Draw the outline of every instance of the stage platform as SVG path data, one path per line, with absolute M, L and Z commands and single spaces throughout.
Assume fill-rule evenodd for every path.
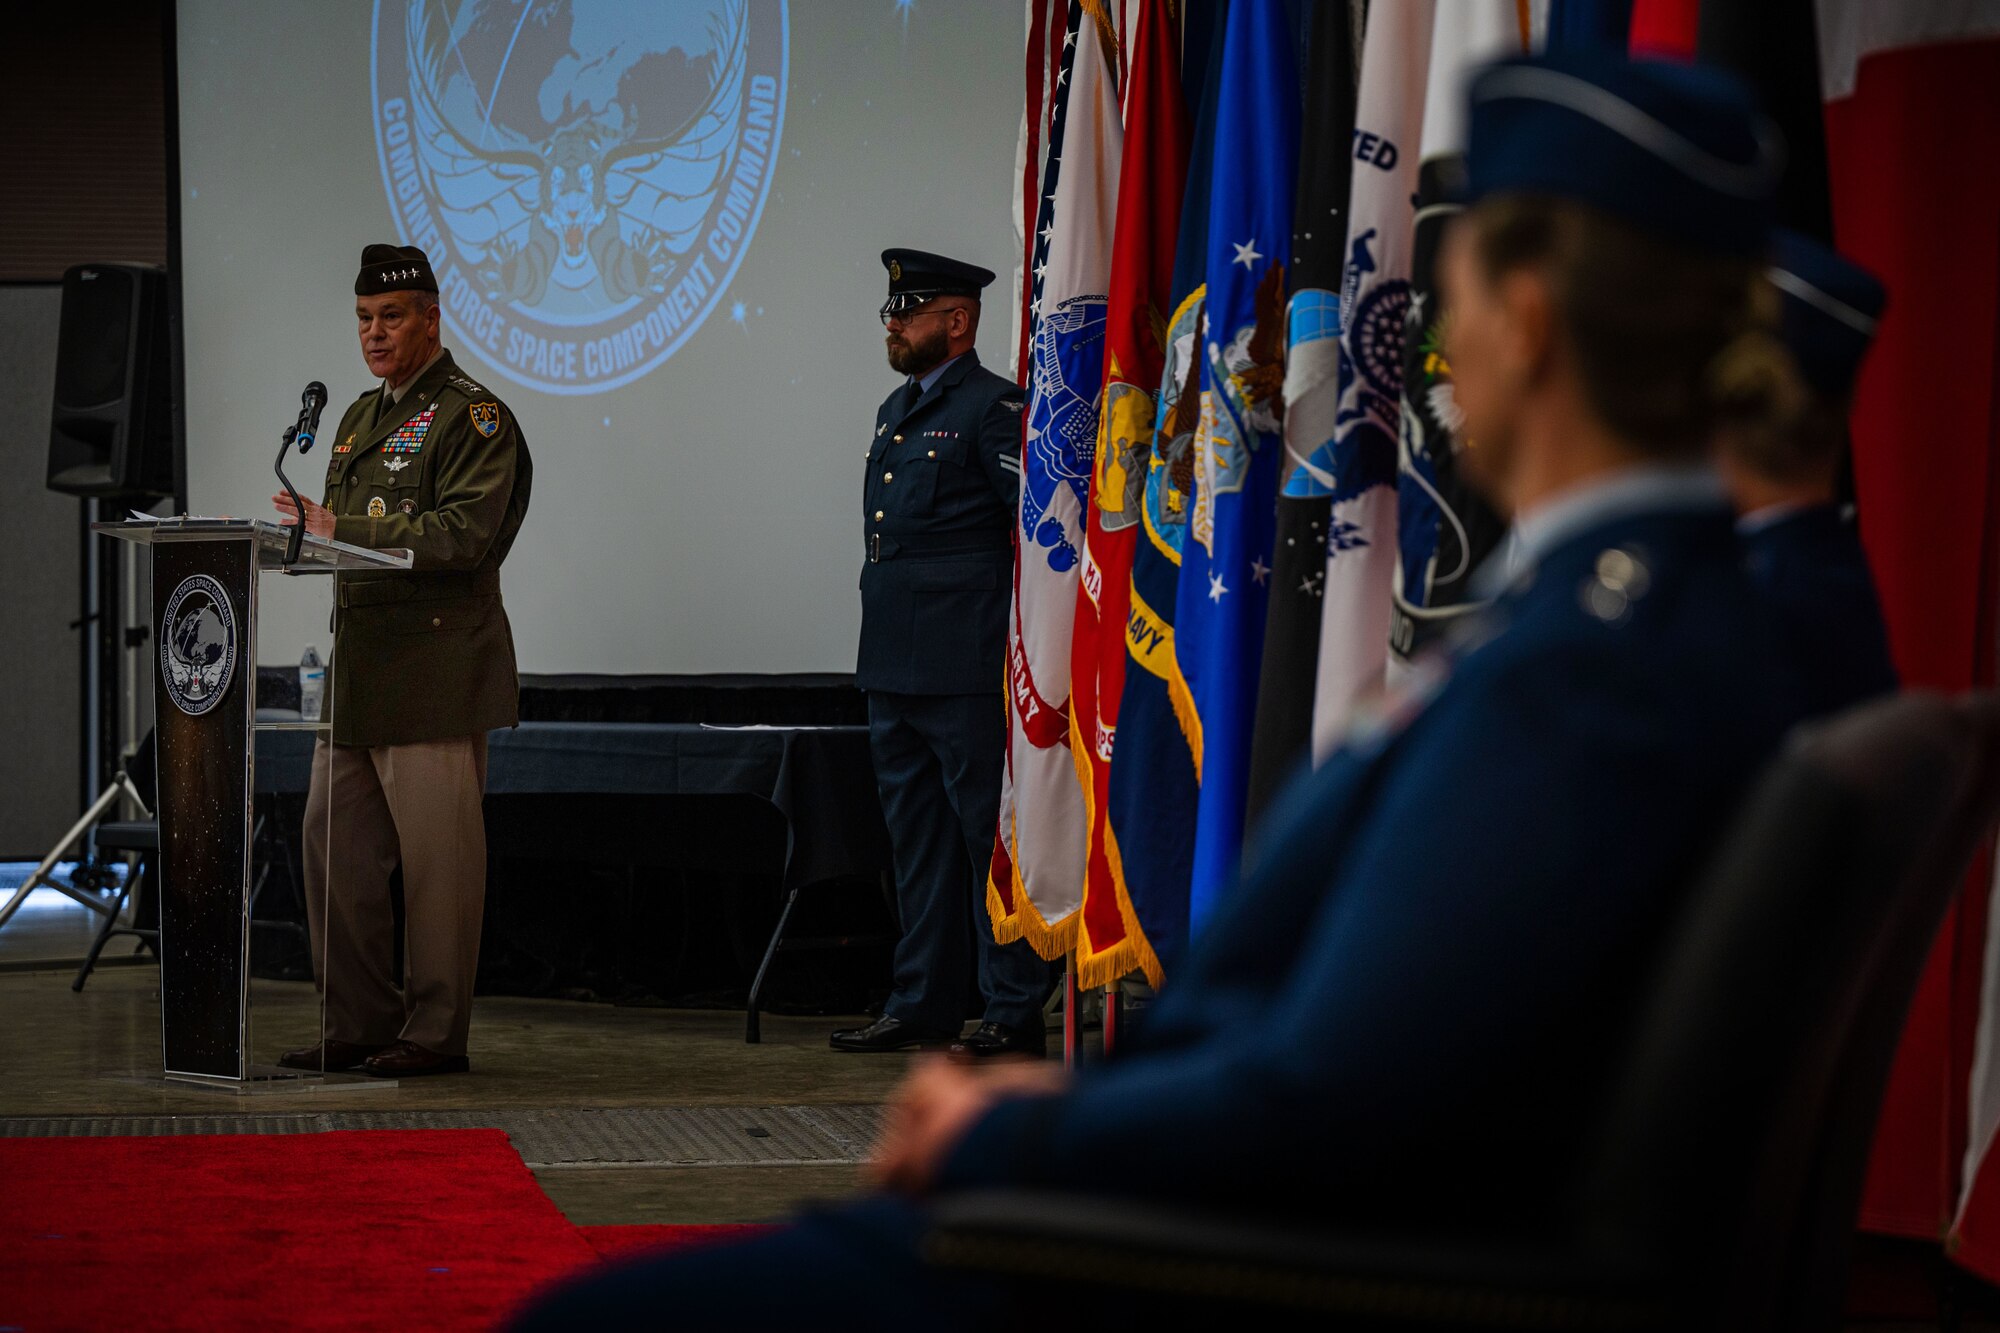
M 723 1011 L 640 1010 L 554 1000 L 482 996 L 474 1014 L 470 1074 L 401 1081 L 396 1087 L 242 1099 L 133 1079 L 158 1068 L 157 969 L 146 963 L 100 971 L 80 995 L 69 991 L 70 969 L 0 973 L 0 1133 L 312 1132 L 317 1129 L 498 1127 L 509 1130 L 546 1193 L 576 1224 L 756 1222 L 784 1215 L 801 1203 L 854 1191 L 864 1131 L 908 1063 L 907 1056 L 843 1057 L 826 1049 L 826 1034 L 842 1019 L 767 1017 L 762 1045 L 744 1045 L 739 1015 Z M 313 1039 L 317 1000 L 308 984 L 260 980 L 253 982 L 253 1035 L 260 1058 Z M 0 964 L 9 960 L 8 935 L 0 931 Z

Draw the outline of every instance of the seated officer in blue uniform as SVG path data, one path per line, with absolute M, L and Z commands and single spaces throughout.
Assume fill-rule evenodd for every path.
M 987 269 L 918 250 L 884 250 L 890 293 L 880 310 L 890 366 L 908 378 L 880 407 L 869 445 L 864 486 L 865 554 L 861 575 L 862 622 L 855 683 L 868 694 L 871 755 L 892 847 L 901 933 L 895 952 L 892 991 L 878 1022 L 832 1033 L 831 1046 L 842 1051 L 884 1052 L 955 1041 L 975 982 L 985 1004 L 979 1027 L 954 1048 L 975 1055 L 1046 1052 L 1042 1009 L 1051 985 L 1050 968 L 1025 941 L 997 945 L 984 904 L 986 876 L 995 838 L 1005 753 L 1004 670 L 1020 467 L 1022 390 L 981 366 L 975 348 L 982 291 L 995 275 Z
M 1807 236 L 1783 230 L 1776 234 L 1768 276 L 1780 297 L 1780 327 L 1805 391 L 1803 401 L 1775 428 L 1725 432 L 1720 462 L 1740 515 L 1739 530 L 1752 580 L 1765 595 L 1796 662 L 1809 713 L 1826 713 L 1898 688 L 1873 578 L 1851 518 L 1836 500 L 1838 477 L 1845 454 L 1854 383 L 1885 303 L 1885 289 L 1869 272 Z
M 1469 467 L 1516 524 L 1523 561 L 1476 634 L 1434 659 L 1280 802 L 1255 836 L 1240 884 L 1120 1055 L 1069 1077 L 1047 1062 L 934 1062 L 908 1080 L 892 1106 L 874 1170 L 883 1191 L 756 1240 L 619 1270 L 553 1299 L 526 1326 L 622 1326 L 660 1316 L 680 1327 L 893 1326 L 904 1320 L 998 1329 L 1041 1318 L 1045 1294 L 928 1267 L 919 1258 L 927 1195 L 971 1187 L 1037 1185 L 1374 1225 L 1420 1215 L 1436 1226 L 1523 1225 L 1553 1195 L 1676 903 L 1744 788 L 1793 720 L 1780 652 L 1742 568 L 1726 497 L 1705 456 L 1719 428 L 1771 412 L 1760 375 L 1719 372 L 1785 355 L 1754 317 L 1776 164 L 1747 93 L 1714 73 L 1573 54 L 1503 62 L 1470 85 L 1470 208 L 1446 239 L 1447 338 Z

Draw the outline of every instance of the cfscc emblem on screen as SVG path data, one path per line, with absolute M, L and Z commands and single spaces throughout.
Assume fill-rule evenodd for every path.
M 372 31 L 373 100 L 378 150 L 387 199 L 404 238 L 429 253 L 456 342 L 517 383 L 553 393 L 589 394 L 635 381 L 670 358 L 712 314 L 751 244 L 775 171 L 783 119 L 788 53 L 786 0 L 460 0 L 377 0 Z

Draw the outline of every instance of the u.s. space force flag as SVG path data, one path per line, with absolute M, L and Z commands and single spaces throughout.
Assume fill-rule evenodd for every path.
M 1207 319 L 1200 350 L 1201 418 L 1195 441 L 1194 486 L 1176 605 L 1176 656 L 1194 713 L 1190 736 L 1200 781 L 1190 894 L 1190 928 L 1197 938 L 1233 886 L 1240 870 L 1251 745 L 1274 540 L 1276 486 L 1283 448 L 1284 311 L 1300 116 L 1293 33 L 1279 3 L 1236 0 L 1228 15 L 1217 113 L 1207 252 Z
M 1026 938 L 1045 958 L 1068 952 L 1082 900 L 1087 826 L 1085 802 L 1069 749 L 1070 656 L 1104 365 L 1103 347 L 1122 136 L 1115 80 L 1116 42 L 1103 0 L 1083 0 L 1070 6 L 1068 50 L 1058 80 L 1062 95 L 1050 138 L 1032 274 L 1034 302 L 1007 678 L 1009 729 L 1008 775 L 987 901 L 997 941 Z
M 1167 323 L 1190 126 L 1181 87 L 1179 13 L 1172 0 L 1140 0 L 1127 69 L 1126 122 L 1106 339 L 1106 377 L 1072 653 L 1071 744 L 1087 799 L 1090 823 L 1084 899 L 1075 949 L 1077 976 L 1086 985 L 1106 984 L 1140 965 L 1134 950 L 1121 949 L 1133 932 L 1134 912 L 1114 869 L 1108 835 L 1108 791 L 1126 666 L 1132 571 L 1152 447 L 1156 397 L 1164 363 L 1162 331 Z
M 1346 264 L 1342 282 L 1339 378 L 1331 454 L 1333 493 L 1328 523 L 1319 662 L 1313 728 L 1315 757 L 1323 758 L 1339 737 L 1355 699 L 1382 683 L 1386 671 L 1393 571 L 1396 558 L 1396 462 L 1405 320 L 1410 301 L 1410 260 L 1426 77 L 1436 6 L 1431 0 L 1402 0 L 1369 6 L 1354 134 Z
M 1398 552 L 1393 589 L 1392 671 L 1442 637 L 1453 621 L 1479 608 L 1472 590 L 1479 567 L 1499 549 L 1507 531 L 1505 521 L 1466 479 L 1459 466 L 1459 451 L 1477 443 L 1458 439 L 1460 422 L 1444 342 L 1448 316 L 1436 278 L 1437 257 L 1445 225 L 1461 208 L 1454 200 L 1464 168 L 1466 85 L 1477 66 L 1528 49 L 1515 0 L 1457 0 L 1438 9 L 1429 62 L 1410 273 L 1411 291 L 1403 350 L 1403 391 L 1398 454 Z

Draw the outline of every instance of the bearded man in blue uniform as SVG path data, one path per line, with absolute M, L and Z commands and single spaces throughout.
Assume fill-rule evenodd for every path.
M 1032 1185 L 1375 1226 L 1420 1216 L 1436 1228 L 1528 1225 L 1566 1167 L 1637 1006 L 1654 949 L 1738 797 L 1794 719 L 1782 655 L 1741 565 L 1730 507 L 1706 454 L 1721 428 L 1774 413 L 1766 378 L 1718 372 L 1783 352 L 1754 319 L 1777 165 L 1748 93 L 1714 72 L 1568 53 L 1495 65 L 1470 86 L 1470 207 L 1446 240 L 1449 346 L 1469 471 L 1515 523 L 1520 558 L 1477 631 L 1425 663 L 1408 689 L 1379 703 L 1328 761 L 1284 796 L 1253 838 L 1242 877 L 1136 1034 L 1114 1058 L 1071 1075 L 1046 1063 L 933 1063 L 912 1076 L 893 1103 L 873 1172 L 883 1191 L 755 1242 L 634 1266 L 555 1299 L 526 1326 L 632 1326 L 666 1310 L 679 1328 L 773 1326 L 811 1315 L 821 1325 L 1010 1328 L 1045 1317 L 1046 1293 L 929 1267 L 920 1259 L 928 1195 L 971 1188 Z M 1125 1300 L 1123 1316 L 1174 1313 Z
M 1004 672 L 1020 470 L 1022 390 L 981 365 L 975 348 L 982 291 L 996 276 L 986 269 L 921 250 L 883 251 L 890 289 L 880 312 L 890 367 L 908 378 L 879 408 L 865 464 L 862 623 L 855 682 L 868 696 L 871 755 L 892 848 L 901 933 L 895 952 L 893 988 L 879 1021 L 831 1034 L 834 1050 L 883 1052 L 955 1042 L 974 981 L 983 1000 L 982 1023 L 953 1049 L 975 1056 L 1046 1053 L 1042 1009 L 1051 985 L 1049 967 L 1025 941 L 997 944 L 984 905 L 985 878 L 996 834 L 1005 745 Z
M 1776 428 L 1725 432 L 1720 461 L 1736 504 L 1747 568 L 1765 596 L 1794 661 L 1809 712 L 1823 714 L 1899 688 L 1875 586 L 1850 512 L 1836 500 L 1855 382 L 1885 304 L 1886 292 L 1872 274 L 1830 248 L 1794 231 L 1777 232 L 1767 276 L 1780 297 L 1780 328 L 1807 397 Z

